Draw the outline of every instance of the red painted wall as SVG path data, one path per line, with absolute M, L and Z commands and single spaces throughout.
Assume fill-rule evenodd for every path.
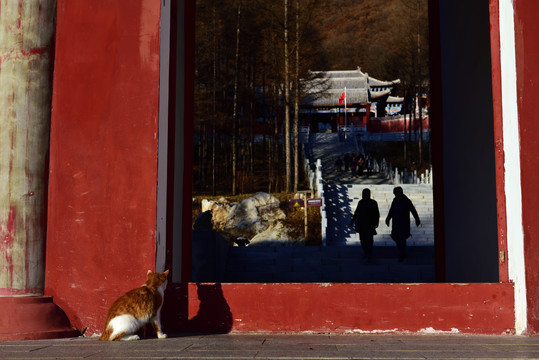
M 493 334 L 510 333 L 514 327 L 513 284 L 306 284 L 192 284 L 178 285 L 167 293 L 165 314 L 171 314 L 173 305 L 182 305 L 176 299 L 188 298 L 188 321 L 175 322 L 169 317 L 164 321 L 168 331 L 183 330 L 209 332 L 249 331 L 280 332 L 330 332 L 334 333 L 387 331 L 392 332 L 411 331 L 434 331 Z
M 382 120 L 370 119 L 367 122 L 367 131 L 374 133 L 399 132 L 404 132 L 404 117 L 397 117 L 399 118 L 394 118 Z M 424 116 L 422 124 L 424 130 L 429 129 L 429 116 Z M 419 123 L 418 118 L 414 123 L 413 130 L 419 130 Z M 407 125 L 407 131 L 409 131 L 409 119 L 407 115 L 406 119 Z
M 536 45 L 539 34 L 539 23 L 536 15 L 539 11 L 539 2 L 518 0 L 514 2 L 515 14 L 515 32 L 517 76 L 517 90 L 521 147 L 521 170 L 524 240 L 528 310 L 528 332 L 532 334 L 539 334 L 539 257 L 539 224 L 537 220 L 539 216 L 539 173 L 537 169 L 539 162 L 539 143 L 536 138 L 539 131 L 539 123 L 537 119 L 537 105 L 539 101 L 539 74 L 537 67 L 539 60 L 539 50 Z
M 57 37 L 54 79 L 50 158 L 50 176 L 45 293 L 54 297 L 54 302 L 64 310 L 75 327 L 88 327 L 89 332 L 101 331 L 108 306 L 120 295 L 129 289 L 144 283 L 146 271 L 155 267 L 156 198 L 159 64 L 160 1 L 147 0 L 82 1 L 59 0 L 57 4 Z
M 490 1 L 489 7 L 491 30 L 490 34 L 491 40 L 491 62 L 492 70 L 493 114 L 495 143 L 495 157 L 497 217 L 498 230 L 499 254 L 504 254 L 499 256 L 499 278 L 501 282 L 508 282 L 509 278 L 507 256 L 507 225 L 505 187 L 505 160 L 503 148 L 503 128 L 502 105 L 501 72 L 500 45 L 499 10 L 498 1 Z
M 157 133 L 159 38 L 159 2 L 148 0 L 80 1 L 58 0 L 57 45 L 53 101 L 46 275 L 45 290 L 67 314 L 75 327 L 88 327 L 88 334 L 100 332 L 108 307 L 116 297 L 143 282 L 146 270 L 155 266 L 155 238 L 157 159 Z M 166 331 L 183 330 L 211 332 L 247 331 L 294 332 L 303 331 L 416 331 L 429 330 L 503 334 L 514 329 L 513 284 L 243 284 L 199 285 L 190 283 L 175 285 L 168 291 L 163 315 Z

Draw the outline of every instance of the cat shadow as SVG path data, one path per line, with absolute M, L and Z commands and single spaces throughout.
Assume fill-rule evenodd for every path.
M 188 320 L 187 328 L 192 332 L 208 334 L 225 334 L 231 332 L 233 320 L 230 308 L 224 296 L 222 288 L 220 283 L 212 284 L 203 284 L 197 283 L 197 293 L 200 303 L 198 313 L 192 319 Z

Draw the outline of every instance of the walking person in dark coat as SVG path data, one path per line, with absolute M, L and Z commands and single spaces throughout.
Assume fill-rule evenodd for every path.
M 369 261 L 372 259 L 373 241 L 373 237 L 377 234 L 376 229 L 378 227 L 380 215 L 377 202 L 370 198 L 371 194 L 369 189 L 365 188 L 362 192 L 362 198 L 359 202 L 349 225 L 354 228 L 359 234 L 361 245 L 365 256 Z
M 406 256 L 406 239 L 411 236 L 410 227 L 410 213 L 412 214 L 416 222 L 416 226 L 420 226 L 420 220 L 417 212 L 411 200 L 405 195 L 404 195 L 402 187 L 399 186 L 394 188 L 393 193 L 395 197 L 392 202 L 389 212 L 386 219 L 386 224 L 388 227 L 392 219 L 392 227 L 391 238 L 396 242 L 399 252 L 399 261 L 403 261 Z
M 357 164 L 357 160 L 355 156 L 352 156 L 350 164 L 351 174 L 352 172 L 352 177 L 355 178 L 357 177 L 357 170 L 356 172 Z
M 343 163 L 340 157 L 338 156 L 335 162 L 335 166 L 337 170 L 338 173 L 342 172 L 342 167 Z
M 346 172 L 349 171 L 350 157 L 350 156 L 347 152 L 344 156 L 344 168 Z

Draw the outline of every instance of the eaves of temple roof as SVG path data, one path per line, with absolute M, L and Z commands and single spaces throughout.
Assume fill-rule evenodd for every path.
M 369 78 L 369 85 L 372 86 L 394 86 L 400 84 L 400 79 L 398 79 L 390 81 L 383 81 L 370 77 Z
M 310 71 L 314 76 L 323 80 L 322 81 L 316 80 L 312 82 L 307 95 L 303 103 L 313 106 L 322 106 L 330 104 L 337 105 L 340 97 L 346 87 L 346 102 L 349 104 L 364 104 L 369 102 L 369 94 L 371 98 L 377 98 L 391 94 L 391 89 L 385 89 L 377 92 L 373 87 L 392 87 L 400 83 L 399 79 L 391 81 L 381 81 L 377 79 L 369 77 L 368 73 L 363 73 L 359 67 L 355 70 Z
M 378 98 L 389 95 L 391 93 L 391 89 L 385 89 L 387 90 L 377 91 L 371 91 L 371 98 L 375 99 Z
M 401 103 L 405 100 L 404 99 L 403 97 L 389 96 L 387 100 L 387 103 Z

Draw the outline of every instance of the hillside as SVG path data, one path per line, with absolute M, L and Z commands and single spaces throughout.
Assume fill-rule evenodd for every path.
M 323 40 L 321 45 L 329 60 L 329 70 L 353 69 L 360 65 L 362 70 L 377 78 L 384 79 L 392 79 L 399 78 L 404 81 L 410 81 L 416 71 L 414 67 L 419 65 L 424 75 L 428 69 L 428 9 L 426 0 L 332 0 L 323 2 L 316 13 L 313 21 Z

